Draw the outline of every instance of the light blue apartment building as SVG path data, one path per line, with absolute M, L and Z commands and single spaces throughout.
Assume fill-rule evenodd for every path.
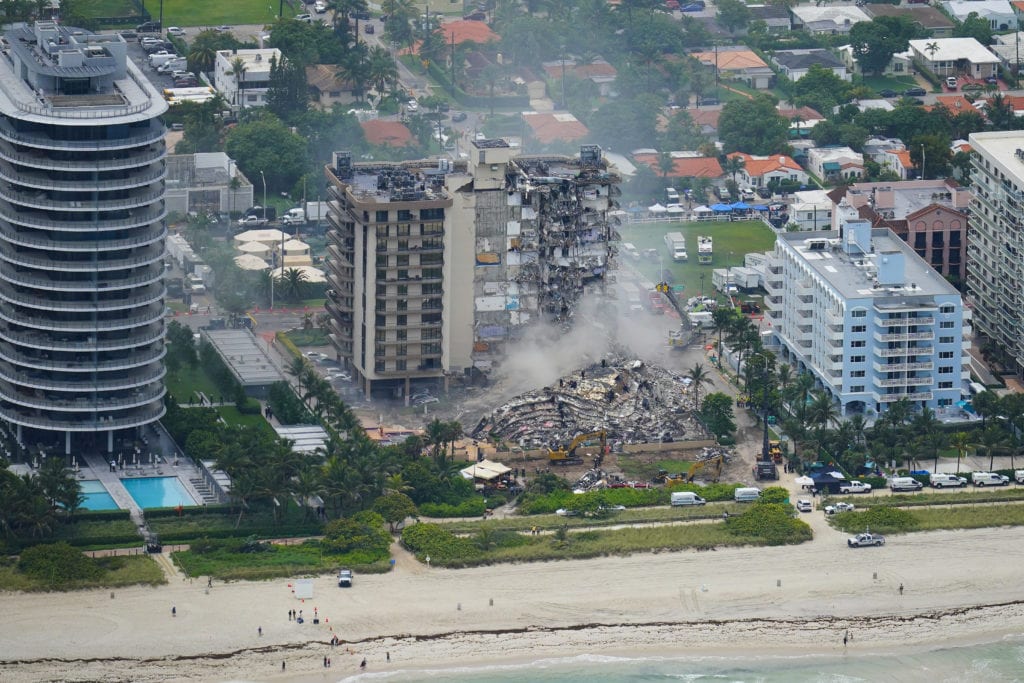
M 778 344 L 781 358 L 799 371 L 810 371 L 841 407 L 843 417 L 861 412 L 870 418 L 883 414 L 893 402 L 906 398 L 916 407 L 927 406 L 941 415 L 959 412 L 956 406 L 969 379 L 967 354 L 970 312 L 964 309 L 961 294 L 889 229 L 875 229 L 844 201 L 837 208 L 839 230 L 779 234 L 774 251 L 769 253 L 766 276 L 766 314 L 771 327 L 771 344 Z

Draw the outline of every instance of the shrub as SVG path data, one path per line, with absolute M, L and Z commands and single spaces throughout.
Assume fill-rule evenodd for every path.
M 423 503 L 418 508 L 420 514 L 427 517 L 440 518 L 465 517 L 474 517 L 483 516 L 485 509 L 485 501 L 481 498 L 474 498 L 457 504 L 439 503 Z
M 784 503 L 788 501 L 790 496 L 789 491 L 783 487 L 773 486 L 764 489 L 761 494 L 761 502 L 768 503 Z
M 917 528 L 919 523 L 913 512 L 885 505 L 879 505 L 863 511 L 855 511 L 840 513 L 832 517 L 831 522 L 836 528 L 849 533 L 858 533 L 868 529 L 882 533 L 896 533 L 912 531 Z
M 237 406 L 237 410 L 244 415 L 257 415 L 261 414 L 261 405 L 256 399 L 247 397 L 244 402 L 240 402 Z
M 101 576 L 102 570 L 96 562 L 68 544 L 62 542 L 53 544 L 37 545 L 22 552 L 18 565 L 19 571 L 35 579 L 51 583 L 66 581 L 95 580 Z
M 365 551 L 376 556 L 386 556 L 389 550 L 391 538 L 384 526 L 385 522 L 381 516 L 374 512 L 365 511 L 354 514 L 352 517 L 335 520 L 325 525 L 324 532 L 325 538 L 320 543 L 325 553 L 342 554 L 357 551 Z
M 731 484 L 723 483 L 715 483 L 702 486 L 698 484 L 674 484 L 668 489 L 671 491 L 691 491 L 696 493 L 709 502 L 714 502 L 733 501 L 736 488 L 742 487 L 742 484 L 735 483 Z
M 778 545 L 804 542 L 812 538 L 811 528 L 803 521 L 793 517 L 788 506 L 776 503 L 757 502 L 743 513 L 726 520 L 726 529 L 734 535 L 765 540 L 768 545 Z
M 880 490 L 888 487 L 888 480 L 883 477 L 868 476 L 859 478 L 860 481 L 871 486 L 873 490 Z
M 479 547 L 470 539 L 456 536 L 438 525 L 429 524 L 415 524 L 403 530 L 402 535 L 402 544 L 421 560 L 428 556 L 434 561 L 445 564 L 458 564 L 465 561 L 477 559 L 481 553 Z

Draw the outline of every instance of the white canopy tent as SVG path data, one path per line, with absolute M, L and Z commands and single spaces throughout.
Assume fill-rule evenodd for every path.
M 249 271 L 260 270 L 268 270 L 270 267 L 265 260 L 253 254 L 242 254 L 234 258 L 235 263 L 240 269 Z
M 511 468 L 499 463 L 485 459 L 460 470 L 460 473 L 463 478 L 469 480 L 477 480 L 492 481 L 511 471 Z
M 267 254 L 272 250 L 268 246 L 260 242 L 254 242 L 246 242 L 236 245 L 237 249 L 242 252 L 255 255 L 263 255 Z
M 284 272 L 292 269 L 305 273 L 305 282 L 312 283 L 320 283 L 326 281 L 326 276 L 324 272 L 316 268 L 309 266 L 287 266 L 284 268 L 278 268 L 272 271 L 272 276 L 279 281 L 284 276 Z
M 665 213 L 669 210 L 664 206 L 659 203 L 657 203 L 648 207 L 647 210 L 651 213 Z

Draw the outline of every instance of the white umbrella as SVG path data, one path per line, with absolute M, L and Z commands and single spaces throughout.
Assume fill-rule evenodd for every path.
M 795 479 L 795 483 L 798 485 L 803 486 L 813 485 L 814 481 L 811 477 L 807 476 L 800 476 Z
M 659 203 L 648 207 L 648 211 L 652 213 L 667 213 L 667 208 Z
M 265 270 L 271 268 L 264 259 L 261 258 L 252 254 L 243 254 L 234 258 L 234 260 L 237 266 L 243 270 Z
M 270 247 L 260 242 L 254 242 L 245 242 L 236 247 L 239 251 L 252 254 L 266 254 L 270 252 Z

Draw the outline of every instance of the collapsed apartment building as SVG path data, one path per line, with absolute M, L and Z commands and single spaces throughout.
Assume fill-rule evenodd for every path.
M 682 378 L 656 365 L 622 357 L 600 362 L 559 380 L 555 384 L 525 393 L 502 405 L 481 419 L 471 432 L 473 439 L 490 438 L 515 443 L 524 448 L 560 448 L 580 434 L 604 432 L 609 443 L 619 442 L 623 444 L 708 439 L 708 432 L 695 417 L 694 392 L 683 390 Z
M 365 394 L 406 398 L 422 384 L 445 384 L 455 378 L 473 381 L 486 378 L 500 362 L 508 344 L 517 341 L 530 324 L 540 320 L 570 325 L 577 305 L 590 292 L 603 298 L 616 253 L 618 219 L 608 215 L 617 205 L 620 178 L 595 145 L 582 146 L 579 156 L 521 156 L 505 140 L 473 140 L 468 159 L 453 162 L 446 159 L 388 163 L 353 163 L 350 152 L 335 152 L 325 171 L 329 193 L 327 270 L 329 283 L 326 307 L 332 319 L 330 337 L 340 360 L 350 367 Z

